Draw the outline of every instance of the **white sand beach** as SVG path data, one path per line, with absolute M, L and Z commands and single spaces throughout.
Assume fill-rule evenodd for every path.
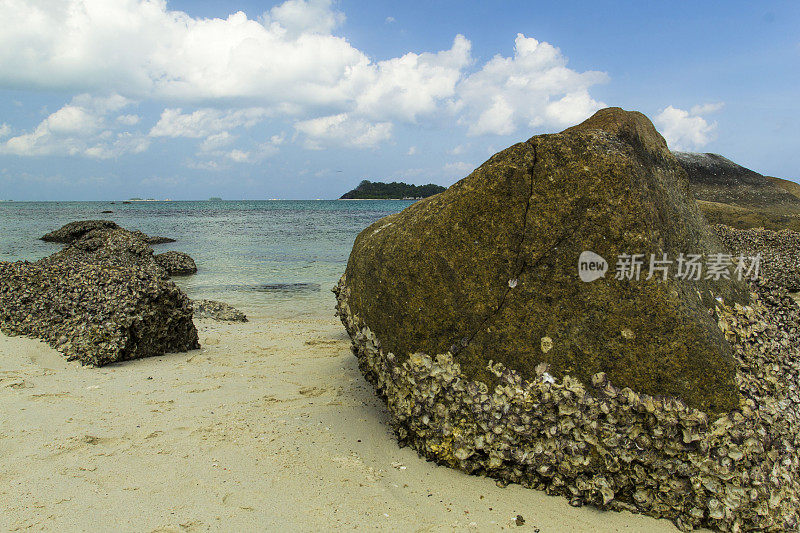
M 400 449 L 388 426 L 386 410 L 358 371 L 345 331 L 332 315 L 293 319 L 252 315 L 250 323 L 233 325 L 197 320 L 202 350 L 137 360 L 100 368 L 80 367 L 37 339 L 0 336 L 0 529 L 14 531 L 223 531 L 369 529 L 412 531 L 506 530 L 644 532 L 677 531 L 671 522 L 627 513 L 603 512 L 591 507 L 572 508 L 565 499 L 513 485 L 501 489 L 490 479 L 470 475 L 425 461 L 409 448 Z M 524 517 L 524 525 L 516 526 L 516 515 Z

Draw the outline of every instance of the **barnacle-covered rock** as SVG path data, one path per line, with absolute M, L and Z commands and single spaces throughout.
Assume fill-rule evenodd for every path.
M 197 267 L 191 256 L 183 252 L 175 251 L 168 251 L 154 256 L 155 260 L 160 266 L 166 270 L 169 275 L 189 275 L 197 272 Z
M 199 348 L 197 331 L 192 321 L 192 308 L 189 298 L 160 272 L 138 265 L 125 267 L 68 260 L 61 261 L 0 263 L 0 326 L 4 333 L 28 335 L 40 338 L 72 359 L 98 366 L 120 361 Z
M 80 222 L 65 227 L 50 240 L 63 240 L 69 243 L 63 249 L 34 263 L 25 262 L 0 263 L 0 327 L 5 333 L 29 335 L 43 339 L 71 359 L 78 359 L 83 363 L 99 366 L 119 361 L 199 348 L 197 331 L 193 323 L 191 302 L 168 277 L 167 273 L 154 259 L 153 252 L 143 234 L 126 230 L 112 225 Z
M 714 316 L 727 325 L 734 356 L 739 408 L 714 418 L 676 398 L 651 396 L 615 386 L 600 372 L 586 385 L 569 375 L 557 380 L 541 365 L 532 380 L 500 363 L 487 362 L 487 371 L 498 379 L 493 388 L 468 376 L 450 352 L 431 357 L 419 351 L 404 359 L 384 350 L 374 333 L 350 307 L 352 293 L 343 276 L 336 288 L 338 313 L 351 337 L 361 371 L 386 401 L 399 442 L 436 461 L 449 466 L 565 496 L 575 505 L 592 504 L 603 509 L 626 510 L 671 519 L 682 531 L 704 526 L 723 531 L 796 531 L 800 518 L 800 342 L 795 325 L 800 321 L 800 308 L 784 290 L 760 281 L 752 283 L 751 305 L 717 306 Z
M 202 318 L 210 318 L 216 320 L 230 322 L 247 322 L 248 320 L 245 313 L 226 303 L 218 301 L 205 299 L 195 300 L 192 303 L 195 317 Z
M 733 254 L 738 257 L 760 257 L 759 274 L 761 278 L 769 280 L 772 284 L 785 288 L 790 291 L 800 291 L 800 233 L 787 229 L 776 231 L 762 228 L 738 229 L 728 226 L 718 224 L 713 226 L 723 245 Z
M 572 505 L 591 504 L 604 509 L 628 510 L 671 519 L 683 531 L 702 526 L 724 531 L 797 529 L 800 504 L 800 341 L 797 330 L 800 309 L 784 289 L 762 278 L 751 283 L 690 281 L 652 283 L 602 279 L 587 284 L 577 280 L 577 256 L 587 248 L 607 257 L 625 253 L 708 253 L 722 250 L 685 194 L 685 177 L 675 166 L 661 138 L 642 116 L 607 109 L 577 128 L 555 136 L 539 136 L 500 153 L 455 187 L 374 224 L 358 237 L 345 273 L 335 289 L 338 313 L 351 338 L 361 371 L 385 400 L 399 442 L 440 463 L 567 497 Z
M 68 244 L 78 239 L 88 232 L 99 229 L 116 229 L 120 227 L 114 222 L 109 220 L 84 220 L 82 221 L 75 221 L 67 224 L 58 229 L 48 233 L 41 237 L 41 240 L 48 242 L 63 243 Z
M 115 222 L 108 220 L 85 220 L 71 222 L 41 237 L 43 241 L 69 244 L 80 238 L 91 231 L 98 230 L 104 230 L 121 229 Z M 160 236 L 150 236 L 145 234 L 140 231 L 133 231 L 134 236 L 148 244 L 158 244 L 175 242 L 174 239 Z
M 490 358 L 531 378 L 538 363 L 548 362 L 553 376 L 573 375 L 588 383 L 597 372 L 605 372 L 612 383 L 644 393 L 677 397 L 692 407 L 721 412 L 737 406 L 732 351 L 709 313 L 719 296 L 729 303 L 747 301 L 748 293 L 742 284 L 734 279 L 662 280 L 658 274 L 649 278 L 645 265 L 639 279 L 614 279 L 613 273 L 587 284 L 577 273 L 581 252 L 592 251 L 611 261 L 625 254 L 641 254 L 644 259 L 723 252 L 687 191 L 686 174 L 644 114 L 610 108 L 559 134 L 540 135 L 495 154 L 473 173 L 444 192 L 421 201 L 368 227 L 356 238 L 344 277 L 352 292 L 351 307 L 375 333 L 385 349 L 403 358 L 416 351 L 434 354 L 450 351 L 469 377 L 495 384 L 485 365 Z

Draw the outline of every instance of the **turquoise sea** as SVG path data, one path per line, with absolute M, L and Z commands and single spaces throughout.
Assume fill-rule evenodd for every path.
M 343 272 L 354 240 L 360 231 L 376 220 L 401 210 L 414 202 L 401 200 L 327 201 L 279 201 L 188 201 L 115 203 L 105 202 L 0 202 L 0 261 L 37 260 L 59 250 L 61 245 L 39 241 L 40 236 L 71 221 L 90 219 L 109 219 L 128 229 L 138 229 L 148 234 L 172 237 L 178 242 L 153 246 L 157 254 L 171 249 L 186 252 L 194 258 L 198 267 L 198 274 L 173 279 L 191 298 L 210 298 L 224 301 L 240 308 L 252 315 L 287 318 L 333 314 L 334 299 L 330 290 Z M 113 210 L 111 214 L 102 214 L 102 210 Z

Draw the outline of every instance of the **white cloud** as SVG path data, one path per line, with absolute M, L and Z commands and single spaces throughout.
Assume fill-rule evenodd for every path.
M 192 160 L 186 160 L 185 165 L 189 168 L 199 170 L 212 171 L 220 169 L 220 165 L 217 161 L 213 160 L 196 161 Z
M 373 147 L 391 138 L 393 125 L 389 122 L 370 123 L 362 119 L 352 117 L 345 113 L 302 121 L 295 123 L 295 128 L 307 137 L 305 146 L 310 149 L 322 149 L 324 144 L 331 144 L 359 148 L 368 148 Z
M 116 120 L 121 124 L 130 126 L 135 125 L 139 123 L 141 119 L 138 115 L 132 114 L 122 115 L 118 116 Z
M 222 110 L 210 108 L 203 108 L 190 113 L 183 113 L 180 108 L 168 108 L 163 111 L 158 122 L 151 130 L 149 134 L 153 137 L 182 137 L 197 138 L 208 137 L 227 130 L 242 127 L 252 127 L 271 115 L 270 111 L 264 108 L 250 108 L 235 110 Z
M 446 164 L 443 169 L 447 177 L 452 178 L 460 178 L 464 177 L 470 173 L 476 168 L 475 165 L 462 161 L 457 161 Z
M 655 118 L 655 122 L 659 130 L 665 138 L 670 148 L 674 150 L 695 150 L 704 146 L 716 138 L 717 122 L 710 123 L 700 115 L 719 111 L 725 105 L 720 103 L 695 106 L 689 111 L 669 106 L 662 110 Z
M 238 11 L 224 19 L 194 18 L 182 12 L 169 10 L 164 0 L 66 0 L 62 2 L 33 0 L 0 2 L 0 20 L 4 21 L 0 35 L 0 77 L 8 87 L 23 89 L 75 89 L 112 91 L 137 98 L 154 97 L 205 99 L 245 97 L 271 103 L 340 104 L 351 98 L 351 78 L 371 65 L 367 56 L 330 32 L 345 18 L 326 0 L 290 0 L 274 8 L 259 22 Z
M 401 57 L 379 62 L 375 65 L 361 70 L 357 79 L 360 88 L 356 97 L 356 113 L 375 119 L 398 119 L 414 123 L 419 116 L 434 112 L 440 102 L 455 95 L 456 85 L 462 74 L 462 70 L 471 63 L 470 53 L 471 44 L 463 35 L 457 35 L 450 50 L 433 53 L 408 53 Z
M 223 131 L 219 133 L 209 135 L 200 145 L 200 150 L 204 152 L 208 152 L 220 149 L 231 144 L 236 138 L 227 131 Z
M 250 157 L 250 153 L 238 149 L 234 149 L 226 154 L 226 158 L 227 157 L 235 162 L 245 162 L 249 161 Z
M 721 102 L 715 103 L 708 103 L 700 105 L 696 105 L 691 108 L 690 113 L 692 115 L 700 115 L 713 113 L 719 111 L 724 108 L 725 103 Z
M 331 0 L 289 0 L 274 7 L 255 21 L 240 11 L 223 18 L 204 19 L 168 9 L 166 0 L 0 0 L 0 80 L 5 88 L 24 90 L 86 90 L 32 130 L 0 143 L 0 152 L 30 155 L 69 154 L 102 157 L 141 151 L 150 145 L 140 132 L 126 131 L 142 123 L 140 115 L 119 112 L 135 100 L 170 101 L 148 136 L 198 139 L 198 153 L 215 158 L 215 164 L 257 161 L 285 141 L 282 134 L 259 146 L 240 144 L 246 136 L 237 131 L 275 118 L 294 122 L 295 134 L 310 149 L 334 146 L 372 148 L 391 139 L 395 123 L 461 124 L 470 135 L 509 135 L 523 128 L 574 125 L 604 104 L 591 98 L 589 88 L 608 79 L 604 73 L 590 71 L 581 73 L 567 68 L 567 60 L 555 46 L 518 34 L 513 57 L 496 56 L 474 71 L 470 40 L 457 34 L 448 50 L 411 53 L 377 62 L 335 33 L 345 19 Z
M 70 104 L 63 107 L 46 118 L 37 129 L 43 129 L 54 134 L 87 134 L 96 131 L 101 125 L 101 117 L 84 108 Z
M 448 150 L 448 154 L 453 155 L 460 155 L 464 153 L 465 149 L 464 145 L 459 144 L 449 151 Z
M 12 130 L 10 126 L 6 123 L 2 123 L 1 125 L 0 123 L 0 139 L 7 137 L 11 134 Z
M 588 91 L 591 86 L 607 81 L 608 77 L 605 73 L 593 71 L 580 73 L 567 68 L 567 60 L 558 49 L 548 43 L 518 34 L 515 40 L 515 54 L 511 58 L 498 55 L 489 61 L 479 70 L 462 81 L 457 88 L 458 96 L 453 106 L 454 110 L 461 113 L 460 123 L 467 126 L 469 135 L 495 134 L 506 135 L 514 132 L 521 128 L 534 128 L 544 125 L 561 127 L 577 123 L 605 105 L 591 98 Z
M 200 151 L 197 155 L 206 159 L 199 161 L 188 160 L 185 164 L 191 168 L 209 170 L 218 170 L 226 168 L 226 163 L 255 163 L 277 154 L 279 150 L 278 146 L 284 142 L 284 134 L 274 135 L 266 142 L 253 146 L 248 149 L 236 148 L 229 146 L 238 138 L 226 131 L 210 135 L 200 144 Z
M 118 95 L 98 97 L 83 94 L 76 96 L 73 100 L 45 118 L 33 131 L 10 138 L 0 145 L 0 153 L 24 156 L 59 155 L 80 155 L 92 158 L 106 159 L 129 153 L 140 153 L 149 146 L 149 141 L 139 134 L 112 130 L 119 124 L 107 121 L 107 115 L 131 104 L 131 101 Z
M 113 158 L 123 154 L 137 154 L 146 151 L 149 147 L 150 143 L 150 139 L 141 134 L 135 134 L 127 132 L 117 133 L 112 142 L 108 143 L 100 143 L 89 147 L 85 150 L 84 155 L 95 158 L 104 159 Z
M 385 23 L 388 24 L 394 23 L 396 19 L 395 18 L 391 16 L 387 16 L 385 19 Z
M 408 156 L 412 156 L 416 154 L 417 152 L 417 148 L 416 146 L 412 146 L 408 148 L 407 154 Z
M 345 20 L 345 14 L 331 10 L 331 0 L 288 0 L 283 4 L 273 7 L 264 18 L 265 25 L 270 25 L 278 33 L 285 31 L 288 35 L 297 36 L 305 33 L 328 34 Z

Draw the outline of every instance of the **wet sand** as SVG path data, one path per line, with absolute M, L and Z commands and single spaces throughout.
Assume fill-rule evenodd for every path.
M 628 513 L 603 512 L 590 507 L 572 508 L 566 499 L 512 485 L 501 489 L 490 479 L 472 476 L 424 461 L 412 449 L 399 448 L 388 426 L 386 411 L 358 370 L 342 325 L 332 316 L 287 319 L 255 315 L 248 324 L 223 324 L 207 320 L 196 320 L 203 349 L 96 368 L 81 367 L 38 340 L 0 335 L 0 527 L 4 530 L 103 531 L 223 531 L 365 529 L 412 531 L 510 530 L 552 532 L 583 531 L 657 532 L 677 530 L 671 522 Z M 524 525 L 517 526 L 516 515 L 524 517 Z

